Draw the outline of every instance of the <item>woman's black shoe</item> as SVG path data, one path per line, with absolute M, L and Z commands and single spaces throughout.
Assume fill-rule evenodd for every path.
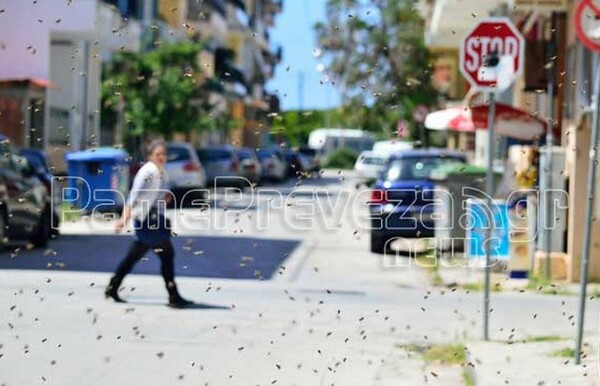
M 175 296 L 170 296 L 169 298 L 169 302 L 168 306 L 174 308 L 185 308 L 190 306 L 194 304 L 194 302 L 187 300 L 178 295 Z
M 119 297 L 118 290 L 119 285 L 112 278 L 104 293 L 106 299 L 111 298 L 116 302 L 119 303 L 125 303 L 126 301 Z

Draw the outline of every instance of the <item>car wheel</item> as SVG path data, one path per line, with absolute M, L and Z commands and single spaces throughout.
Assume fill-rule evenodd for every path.
M 384 254 L 386 250 L 386 245 L 387 239 L 383 236 L 372 232 L 371 234 L 370 247 L 371 252 L 379 254 Z
M 36 230 L 31 240 L 35 247 L 46 247 L 51 233 L 51 215 L 50 211 L 47 207 L 43 212 Z

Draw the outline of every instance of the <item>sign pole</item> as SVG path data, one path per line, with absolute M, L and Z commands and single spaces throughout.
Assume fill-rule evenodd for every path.
M 595 187 L 596 166 L 598 162 L 598 153 L 600 96 L 600 68 L 597 68 L 597 72 L 593 100 L 593 112 L 589 158 L 585 223 L 582 257 L 581 258 L 580 281 L 579 305 L 575 355 L 575 364 L 580 364 L 582 345 L 585 314 L 586 299 L 587 295 L 586 293 L 588 278 L 591 237 L 592 215 L 594 203 Z
M 547 90 L 548 108 L 546 142 L 546 163 L 544 173 L 545 173 L 544 200 L 545 205 L 544 212 L 544 247 L 546 254 L 545 271 L 545 275 L 548 280 L 551 280 L 551 255 L 552 243 L 551 239 L 552 213 L 552 199 L 551 195 L 553 171 L 552 173 L 552 167 L 553 130 L 554 104 L 554 82 L 555 78 L 554 65 L 555 46 L 556 12 L 552 12 L 551 20 L 552 18 L 551 27 L 552 30 L 550 40 L 548 44 L 548 69 L 547 73 L 548 79 Z
M 483 335 L 485 341 L 489 340 L 490 286 L 490 281 L 492 257 L 492 248 L 491 243 L 495 226 L 494 225 L 494 163 L 496 103 L 496 93 L 506 90 L 521 72 L 524 66 L 525 49 L 525 40 L 519 31 L 509 19 L 504 17 L 489 17 L 480 21 L 464 38 L 460 47 L 459 68 L 473 89 L 482 92 L 489 92 L 488 124 L 488 145 L 486 182 L 487 205 L 489 212 L 489 221 L 486 228 L 486 236 L 483 247 L 485 251 L 483 314 Z M 486 41 L 494 41 L 493 45 L 489 48 Z
M 495 97 L 495 92 L 491 91 L 489 95 L 488 124 L 488 151 L 487 160 L 486 183 L 486 193 L 488 200 L 489 218 L 486 230 L 485 251 L 484 297 L 483 324 L 483 332 L 484 340 L 489 341 L 489 321 L 490 299 L 491 250 L 491 241 L 493 236 L 494 216 L 494 202 L 493 198 L 494 192 L 494 174 L 493 170 L 494 156 L 494 142 L 495 110 L 496 104 Z

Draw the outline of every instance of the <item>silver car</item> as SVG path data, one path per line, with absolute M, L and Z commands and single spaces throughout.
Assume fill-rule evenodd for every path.
M 266 148 L 257 150 L 257 157 L 260 162 L 262 171 L 262 179 L 270 179 L 278 181 L 284 181 L 287 177 L 287 164 L 283 153 L 280 149 L 274 148 Z
M 169 176 L 172 191 L 177 196 L 182 195 L 193 189 L 201 189 L 206 187 L 206 173 L 194 149 L 190 144 L 184 143 L 169 143 L 167 146 L 167 163 L 165 168 Z
M 236 151 L 239 163 L 240 175 L 246 178 L 253 183 L 257 183 L 260 181 L 262 168 L 260 163 L 257 157 L 255 150 L 251 148 L 237 148 Z
M 197 154 L 205 167 L 208 180 L 211 184 L 215 184 L 219 186 L 242 186 L 247 185 L 242 178 L 239 159 L 235 148 L 231 146 L 219 146 L 217 147 L 203 148 L 198 150 Z

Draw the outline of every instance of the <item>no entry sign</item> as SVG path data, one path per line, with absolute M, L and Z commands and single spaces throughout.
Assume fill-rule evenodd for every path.
M 575 27 L 577 36 L 586 47 L 591 50 L 596 52 L 600 51 L 600 5 L 595 4 L 593 0 L 581 0 L 578 4 L 575 13 Z
M 471 85 L 473 87 L 480 91 L 495 91 L 497 80 L 492 80 L 487 77 L 482 76 L 481 69 L 490 55 L 495 53 L 501 58 L 512 58 L 513 63 L 512 70 L 514 76 L 520 73 L 524 66 L 524 54 L 525 42 L 522 36 L 509 19 L 505 18 L 491 17 L 483 20 L 466 35 L 461 45 L 460 56 L 460 69 L 462 73 Z

